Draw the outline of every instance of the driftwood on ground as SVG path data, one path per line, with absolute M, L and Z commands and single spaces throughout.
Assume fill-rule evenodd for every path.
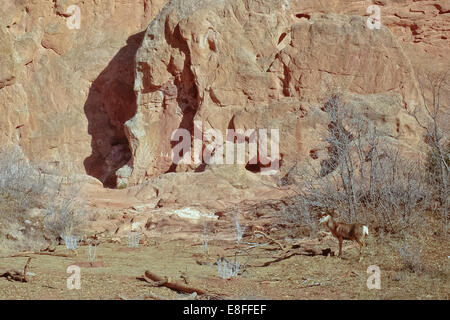
M 281 250 L 285 250 L 285 247 L 278 241 L 269 236 L 263 232 L 261 231 L 254 231 L 254 234 L 257 234 L 261 235 L 272 242 L 273 243 L 277 244 L 281 249 Z
M 28 257 L 31 255 L 45 255 L 59 257 L 64 257 L 71 258 L 77 255 L 76 252 L 75 252 L 71 254 L 58 253 L 51 251 L 43 251 L 37 252 L 30 251 L 26 252 L 23 252 L 15 254 L 10 255 L 0 256 L 0 258 L 7 258 L 24 257 Z
M 254 234 L 258 234 L 269 240 L 272 243 L 276 244 L 282 251 L 280 256 L 276 257 L 272 260 L 266 262 L 260 265 L 248 265 L 248 267 L 265 267 L 277 262 L 288 259 L 292 257 L 297 255 L 314 256 L 326 256 L 330 255 L 333 256 L 334 252 L 329 248 L 323 249 L 317 248 L 321 244 L 320 240 L 305 239 L 299 240 L 289 245 L 283 245 L 281 242 L 274 239 L 265 233 L 261 231 L 254 231 Z
M 35 252 L 32 254 L 41 255 L 45 255 L 59 257 L 69 257 L 71 258 L 77 255 L 76 253 L 70 254 L 57 253 L 47 252 Z
M 166 277 L 162 277 L 154 274 L 147 270 L 143 276 L 137 277 L 137 279 L 147 282 L 150 286 L 154 287 L 158 287 L 163 286 L 175 291 L 183 293 L 191 294 L 195 293 L 198 295 L 202 295 L 217 299 L 219 299 L 220 295 L 208 292 L 205 290 L 188 286 L 183 283 L 179 281 L 174 281 L 171 279 Z
M 0 277 L 4 277 L 8 280 L 10 281 L 27 282 L 30 280 L 27 278 L 27 274 L 29 266 L 31 259 L 31 257 L 29 257 L 24 267 L 24 271 L 10 270 L 4 271 L 0 271 Z
M 31 252 L 23 252 L 10 255 L 6 255 L 0 256 L 0 258 L 7 258 L 24 257 L 30 257 L 28 256 L 34 253 L 30 251 Z
M 280 256 L 272 260 L 266 262 L 260 265 L 249 265 L 249 267 L 265 267 L 277 262 L 288 259 L 294 256 L 298 255 L 313 256 L 317 256 L 321 255 L 323 256 L 334 255 L 334 254 L 330 248 L 322 249 L 320 249 L 312 247 L 302 247 L 298 245 L 294 245 L 295 248 L 291 248 L 290 250 L 286 251 Z
M 155 287 L 164 286 L 168 288 L 176 291 L 190 294 L 191 293 L 195 292 L 200 295 L 208 293 L 201 289 L 191 287 L 184 284 L 178 281 L 173 281 L 166 277 L 161 277 L 152 273 L 147 270 L 144 275 L 137 278 L 146 282 Z
M 135 298 L 129 298 L 126 296 L 122 294 L 119 294 L 113 297 L 107 298 L 109 299 L 128 300 L 170 300 L 169 298 L 151 293 L 146 293 L 148 294 L 141 295 Z

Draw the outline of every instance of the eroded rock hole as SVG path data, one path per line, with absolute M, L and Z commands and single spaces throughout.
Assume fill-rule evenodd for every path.
M 281 34 L 279 38 L 278 43 L 279 44 L 284 40 L 287 35 L 285 32 Z
M 177 89 L 177 95 L 176 100 L 182 115 L 181 121 L 178 129 L 185 129 L 190 132 L 191 137 L 194 137 L 194 119 L 199 106 L 199 98 L 198 89 L 195 83 L 195 77 L 191 69 L 191 58 L 189 48 L 181 34 L 179 25 L 176 26 L 172 34 L 168 25 L 166 25 L 166 30 L 165 34 L 167 43 L 184 54 L 184 60 L 183 69 L 175 75 L 174 84 Z M 176 172 L 177 164 L 172 163 L 166 173 L 172 172 Z M 171 148 L 173 148 L 179 143 L 176 141 L 171 141 Z M 191 150 L 193 150 L 193 146 L 191 144 Z
M 314 149 L 310 150 L 309 154 L 311 158 L 315 160 L 318 159 L 318 150 Z
M 129 162 L 132 156 L 124 129 L 124 124 L 136 114 L 137 107 L 134 89 L 134 58 L 144 36 L 144 31 L 128 38 L 127 45 L 120 49 L 107 66 L 98 76 L 91 85 L 84 109 L 85 114 L 88 120 L 88 131 L 91 137 L 92 154 L 83 161 L 86 173 L 98 179 L 108 188 L 115 188 L 117 181 L 116 171 Z
M 311 15 L 303 13 L 299 13 L 295 15 L 297 18 L 301 19 L 305 19 L 309 20 L 311 17 Z

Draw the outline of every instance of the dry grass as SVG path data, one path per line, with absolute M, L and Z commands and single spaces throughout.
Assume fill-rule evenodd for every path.
M 49 245 L 48 241 L 55 240 L 64 235 L 76 232 L 87 219 L 82 202 L 77 197 L 80 186 L 69 177 L 64 177 L 55 172 L 50 173 L 41 167 L 33 166 L 26 158 L 19 147 L 0 147 L 0 253 L 42 249 Z
M 201 244 L 196 245 L 187 241 L 151 241 L 152 245 L 131 249 L 119 244 L 103 243 L 97 249 L 97 266 L 88 267 L 88 246 L 80 247 L 77 256 L 69 257 L 35 256 L 32 262 L 30 271 L 36 273 L 36 277 L 28 284 L 10 282 L 0 279 L 1 299 L 117 299 L 119 295 L 134 299 L 149 293 L 171 299 L 181 298 L 178 294 L 166 288 L 151 288 L 134 278 L 148 269 L 159 275 L 179 279 L 182 273 L 188 278 L 191 285 L 238 299 L 254 298 L 267 299 L 450 299 L 448 258 L 450 254 L 448 246 L 442 235 L 436 235 L 430 230 L 419 235 L 422 244 L 421 271 L 416 272 L 408 268 L 398 250 L 404 243 L 404 236 L 387 234 L 383 236 L 369 237 L 368 248 L 363 262 L 358 263 L 358 248 L 344 241 L 343 258 L 318 256 L 297 256 L 263 267 L 247 267 L 246 272 L 229 280 L 220 279 L 215 265 L 199 265 L 196 260 L 214 261 L 213 257 L 208 258 L 203 251 Z M 66 285 L 67 276 L 66 271 L 67 266 L 77 263 L 82 266 L 81 290 L 67 290 Z M 274 245 L 271 251 L 266 247 L 258 247 L 251 250 L 250 265 L 259 265 L 279 254 Z M 368 290 L 366 284 L 368 275 L 366 271 L 369 265 L 378 265 L 381 270 L 381 290 Z M 236 242 L 226 242 L 210 241 L 209 246 L 211 252 L 224 251 L 230 259 L 234 259 Z M 0 268 L 22 268 L 26 258 L 0 259 Z M 331 237 L 326 237 L 320 246 L 337 250 L 337 242 Z M 237 260 L 242 263 L 247 261 L 248 257 L 238 255 Z M 59 246 L 56 252 L 67 253 L 63 246 Z M 279 240 L 283 235 L 271 234 Z M 243 238 L 244 242 L 255 239 Z

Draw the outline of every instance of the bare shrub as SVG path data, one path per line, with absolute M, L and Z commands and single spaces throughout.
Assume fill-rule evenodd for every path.
M 92 265 L 95 261 L 97 257 L 97 244 L 89 244 L 88 247 L 88 260 L 91 264 Z
M 243 266 L 238 262 L 236 261 L 228 261 L 227 259 L 223 258 L 219 258 L 216 262 L 219 276 L 223 279 L 229 279 L 238 275 Z
M 36 245 L 40 241 L 44 242 L 43 235 L 51 236 L 53 234 L 55 238 L 70 235 L 85 221 L 84 206 L 77 196 L 80 186 L 68 178 L 45 173 L 43 169 L 34 167 L 27 159 L 19 147 L 0 147 L 0 218 L 2 227 L 0 234 L 7 234 L 13 233 L 18 234 L 15 247 L 23 249 Z M 31 216 L 31 212 L 36 209 L 40 214 Z M 26 238 L 33 234 L 33 239 Z M 40 237 L 39 241 L 35 239 Z M 15 229 L 23 231 L 19 232 Z
M 141 237 L 139 233 L 135 232 L 130 232 L 128 236 L 128 247 L 133 248 L 138 248 L 139 246 L 140 237 Z
M 242 240 L 246 227 L 241 227 L 241 225 L 239 221 L 239 216 L 237 212 L 234 216 L 234 225 L 236 236 L 236 241 L 238 245 Z
M 418 273 L 422 272 L 423 268 L 422 258 L 423 258 L 422 252 L 423 250 L 421 245 L 416 242 L 409 241 L 404 242 L 403 244 L 398 247 L 398 251 L 406 268 L 410 271 Z
M 302 196 L 296 196 L 286 205 L 282 206 L 280 211 L 280 216 L 285 224 L 291 225 L 295 225 L 297 230 L 301 235 L 306 236 L 313 236 L 317 233 L 318 229 L 318 225 L 315 213 L 315 203 L 309 199 Z M 291 237 L 295 235 L 288 232 Z
M 7 213 L 24 213 L 25 210 L 31 207 L 37 207 L 41 206 L 42 194 L 45 189 L 45 182 L 43 178 L 30 164 L 19 148 L 15 147 L 2 147 L 0 150 L 0 207 L 4 218 Z
M 299 164 L 289 171 L 290 178 L 284 177 L 284 181 L 293 181 L 298 186 L 299 194 L 292 208 L 297 217 L 314 228 L 315 212 L 329 208 L 340 212 L 342 220 L 351 223 L 372 221 L 371 225 L 389 232 L 399 232 L 420 222 L 422 217 L 420 213 L 429 208 L 431 192 L 426 179 L 424 163 L 418 160 L 410 160 L 402 155 L 402 149 L 395 147 L 396 143 L 387 133 L 382 132 L 370 121 L 346 105 L 338 94 L 332 94 L 321 109 L 330 114 L 329 134 L 327 138 L 329 158 L 321 161 L 319 169 L 308 163 Z M 286 210 L 288 215 L 292 213 Z
M 44 224 L 47 229 L 52 232 L 55 236 L 63 238 L 69 236 L 76 235 L 80 227 L 88 218 L 86 213 L 85 206 L 82 200 L 77 197 L 81 186 L 71 183 L 65 186 L 61 180 L 57 190 L 53 194 L 49 194 L 47 197 L 48 202 L 45 209 L 46 215 L 44 219 Z
M 44 244 L 45 239 L 43 239 L 40 221 L 30 216 L 30 209 L 34 208 L 41 209 L 44 207 L 43 195 L 45 188 L 45 182 L 43 178 L 31 165 L 18 147 L 6 147 L 0 147 L 0 250 L 7 252 L 13 250 L 27 250 L 34 249 Z
M 203 214 L 201 219 L 202 225 L 202 232 L 201 237 L 203 253 L 205 254 L 209 254 L 209 244 L 210 240 L 212 240 L 214 232 L 214 223 L 211 219 L 204 215 Z
M 427 168 L 428 176 L 430 184 L 438 184 L 439 187 L 443 187 L 443 175 L 441 164 L 442 159 L 439 151 L 434 148 L 430 148 L 427 155 Z M 443 155 L 445 166 L 445 168 L 450 167 L 450 143 L 449 141 L 443 150 Z M 445 174 L 445 169 L 444 172 Z
M 444 221 L 445 230 L 448 229 L 449 188 L 450 144 L 444 130 L 440 124 L 448 122 L 449 113 L 444 111 L 445 104 L 442 100 L 442 92 L 449 89 L 448 72 L 444 73 L 430 73 L 419 76 L 419 87 L 425 113 L 421 115 L 417 108 L 409 112 L 415 117 L 418 124 L 426 131 L 425 140 L 428 144 L 430 149 L 428 153 L 428 170 L 431 189 L 438 195 L 439 207 L 439 211 Z M 429 94 L 427 94 L 426 86 L 429 90 Z
M 430 192 L 425 177 L 424 164 L 414 160 L 401 159 L 398 155 L 398 151 L 392 150 L 384 159 L 380 159 L 375 169 L 376 172 L 373 190 L 368 195 L 368 200 L 364 201 L 364 206 L 376 214 L 385 230 L 399 232 L 409 227 L 418 225 L 422 221 L 421 216 L 429 207 Z
M 71 250 L 77 250 L 79 246 L 79 240 L 80 240 L 78 236 L 67 235 L 63 235 L 62 238 L 66 247 L 66 249 Z

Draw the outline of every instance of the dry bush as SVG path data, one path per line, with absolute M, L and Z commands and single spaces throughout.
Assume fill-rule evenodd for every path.
M 3 251 L 16 250 L 27 250 L 42 245 L 43 240 L 38 219 L 31 217 L 29 209 L 36 208 L 41 209 L 44 204 L 43 199 L 44 181 L 42 176 L 37 173 L 29 163 L 19 148 L 9 147 L 0 147 L 0 246 Z
M 361 199 L 362 209 L 372 213 L 376 217 L 375 221 L 385 230 L 391 232 L 400 232 L 410 227 L 415 227 L 423 222 L 423 215 L 430 207 L 431 192 L 426 180 L 424 164 L 418 161 L 414 160 L 405 159 L 400 156 L 398 150 L 392 149 L 387 152 L 385 157 L 378 159 L 374 166 L 373 170 L 375 173 L 370 188 L 363 189 Z
M 321 210 L 332 208 L 337 210 L 344 221 L 370 223 L 373 228 L 394 233 L 416 226 L 422 222 L 423 213 L 431 208 L 431 190 L 426 177 L 426 167 L 424 162 L 403 157 L 401 148 L 395 147 L 395 141 L 375 127 L 369 120 L 346 106 L 339 95 L 332 95 L 321 108 L 330 115 L 329 135 L 326 139 L 328 146 L 328 159 L 322 160 L 318 169 L 307 163 L 299 164 L 289 171 L 289 177 L 284 177 L 283 182 L 289 181 L 297 184 L 299 193 L 291 210 L 285 210 L 290 214 L 295 213 L 300 220 L 309 224 L 311 228 L 315 228 L 315 221 L 311 221 Z
M 11 214 L 22 213 L 31 207 L 39 207 L 41 204 L 42 192 L 44 188 L 42 176 L 37 173 L 29 163 L 25 157 L 18 148 L 6 148 L 4 147 L 0 149 L 0 209 L 2 213 L 2 218 L 5 219 L 7 215 Z
M 289 237 L 294 237 L 298 234 L 305 236 L 313 237 L 317 234 L 318 228 L 318 221 L 315 209 L 314 203 L 309 201 L 310 199 L 300 196 L 295 196 L 290 202 L 285 205 L 281 206 L 279 214 L 281 219 L 282 225 L 286 226 L 295 226 L 295 230 L 287 229 Z M 293 233 L 289 231 L 294 231 Z
M 80 190 L 69 182 L 63 183 L 65 178 L 44 173 L 43 170 L 37 169 L 29 162 L 18 147 L 0 147 L 0 239 L 3 247 L 12 247 L 23 250 L 44 244 L 44 234 L 49 238 L 56 238 L 65 234 L 70 234 L 85 221 L 85 216 L 82 204 L 77 199 L 75 190 Z
M 45 211 L 44 225 L 48 230 L 52 232 L 54 236 L 64 238 L 67 236 L 75 235 L 80 232 L 80 228 L 88 218 L 83 201 L 78 198 L 77 196 L 79 192 L 79 186 L 75 185 L 70 185 L 64 191 L 62 187 L 57 192 L 50 196 L 51 199 L 46 206 Z
M 445 130 L 439 125 L 449 121 L 449 113 L 444 109 L 450 106 L 444 104 L 442 93 L 450 88 L 447 72 L 443 73 L 434 73 L 422 74 L 419 78 L 419 86 L 423 104 L 424 115 L 416 108 L 409 113 L 415 117 L 418 124 L 426 131 L 425 140 L 429 146 L 427 170 L 429 174 L 430 186 L 436 195 L 439 202 L 439 212 L 444 221 L 444 231 L 448 230 L 449 189 L 450 146 L 449 137 L 445 135 Z M 429 87 L 429 93 L 425 88 Z
M 423 253 L 422 255 L 423 247 L 419 243 L 410 241 L 405 241 L 398 247 L 398 251 L 407 270 L 417 273 L 422 272 L 423 268 Z

